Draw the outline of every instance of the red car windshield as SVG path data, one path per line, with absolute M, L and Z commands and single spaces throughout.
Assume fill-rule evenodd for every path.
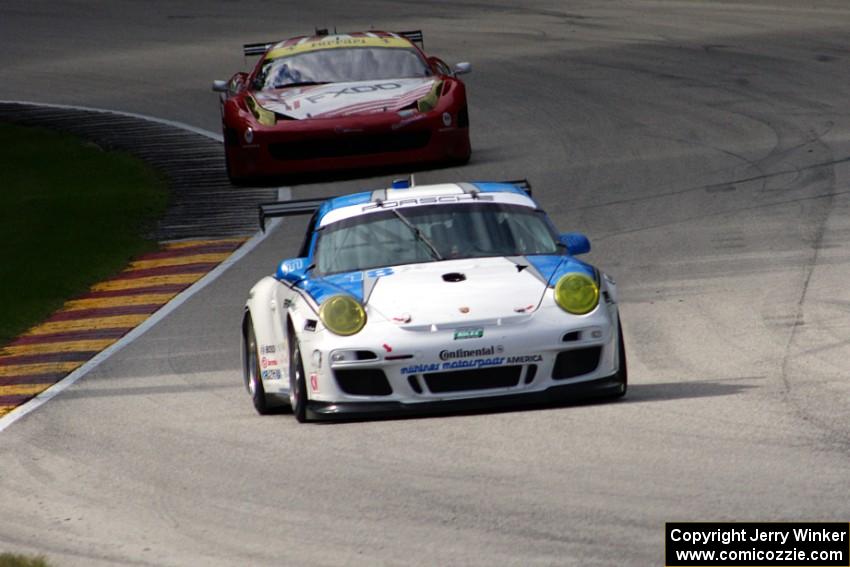
M 297 85 L 423 77 L 431 75 L 431 71 L 419 52 L 414 49 L 409 49 L 374 47 L 323 49 L 264 61 L 254 82 L 255 88 L 262 90 L 282 88 Z

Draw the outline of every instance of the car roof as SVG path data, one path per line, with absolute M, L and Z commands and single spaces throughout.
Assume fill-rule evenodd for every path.
M 411 41 L 396 33 L 380 31 L 369 31 L 367 32 L 356 32 L 345 34 L 338 34 L 303 36 L 291 38 L 280 42 L 271 47 L 265 55 L 264 60 L 270 60 L 297 54 L 327 49 L 359 47 L 409 48 L 415 47 Z
M 389 188 L 352 194 L 333 198 L 326 201 L 320 206 L 317 216 L 317 226 L 324 226 L 344 219 L 393 208 L 422 205 L 438 205 L 479 200 L 524 206 L 535 209 L 539 206 L 524 190 L 511 183 L 499 182 L 464 182 L 427 185 L 418 185 L 408 188 Z

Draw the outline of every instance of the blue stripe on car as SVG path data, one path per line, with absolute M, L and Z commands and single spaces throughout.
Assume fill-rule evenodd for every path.
M 524 196 L 528 196 L 524 190 L 510 183 L 488 182 L 474 182 L 471 183 L 483 193 L 511 193 Z
M 593 267 L 575 258 L 569 256 L 553 255 L 537 255 L 526 257 L 531 264 L 547 279 L 550 286 L 554 285 L 560 277 L 567 273 L 578 272 L 595 279 L 595 273 Z
M 372 191 L 368 192 L 362 192 L 338 197 L 327 200 L 320 206 L 317 217 L 317 226 L 321 223 L 321 219 L 329 212 L 336 209 L 349 206 L 365 204 L 371 201 Z
M 332 296 L 344 293 L 352 296 L 359 301 L 363 302 L 363 273 L 358 271 L 346 273 L 329 275 L 319 278 L 307 279 L 299 282 L 298 287 L 313 297 L 314 300 L 320 305 L 325 301 Z

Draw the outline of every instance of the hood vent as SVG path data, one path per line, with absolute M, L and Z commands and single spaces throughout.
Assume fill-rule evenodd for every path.
M 458 282 L 465 281 L 466 277 L 464 274 L 456 272 L 451 272 L 442 275 L 442 279 L 447 282 Z

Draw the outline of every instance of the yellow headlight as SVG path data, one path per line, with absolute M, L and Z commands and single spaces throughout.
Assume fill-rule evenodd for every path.
M 361 330 L 366 322 L 366 315 L 364 310 L 360 303 L 350 296 L 346 295 L 335 295 L 324 302 L 319 309 L 319 316 L 325 326 L 332 332 L 339 335 L 346 336 L 355 334 Z
M 249 108 L 259 123 L 265 126 L 274 126 L 276 123 L 276 117 L 275 113 L 264 108 L 254 99 L 254 97 L 249 95 L 246 99 L 246 103 Z
M 424 113 L 433 110 L 437 105 L 441 90 L 443 85 L 442 81 L 436 81 L 434 84 L 428 94 L 424 96 L 417 101 L 417 108 L 419 112 Z
M 557 304 L 567 312 L 578 315 L 582 315 L 590 312 L 597 306 L 599 297 L 599 289 L 595 281 L 586 275 L 579 273 L 569 273 L 560 278 L 554 289 L 554 297 Z

